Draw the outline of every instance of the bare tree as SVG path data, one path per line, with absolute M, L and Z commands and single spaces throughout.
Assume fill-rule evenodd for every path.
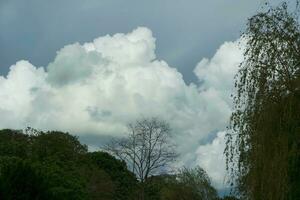
M 163 168 L 167 167 L 167 165 L 174 161 L 177 156 L 175 152 L 175 147 L 171 140 L 171 135 L 170 137 L 171 130 L 169 124 L 156 118 L 142 118 L 144 119 L 138 120 L 134 123 L 128 124 L 128 137 L 117 140 L 113 140 L 111 143 L 106 146 L 106 150 L 119 158 L 127 163 L 131 169 L 137 176 L 139 180 L 143 183 L 147 180 L 148 177 L 157 173 Z

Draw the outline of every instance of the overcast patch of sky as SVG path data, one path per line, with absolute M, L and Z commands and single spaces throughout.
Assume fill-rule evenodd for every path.
M 131 0 L 53 0 L 49 1 L 29 0 L 24 1 L 12 0 L 0 0 L 0 74 L 5 75 L 8 71 L 9 66 L 21 59 L 25 59 L 38 66 L 45 66 L 54 58 L 56 51 L 65 45 L 76 42 L 87 42 L 99 36 L 119 32 L 128 32 L 139 26 L 145 26 L 150 28 L 157 39 L 157 54 L 159 59 L 164 59 L 172 66 L 177 68 L 183 75 L 186 82 L 196 81 L 196 79 L 192 71 L 199 60 L 203 57 L 210 57 L 223 42 L 234 40 L 238 37 L 246 22 L 247 18 L 258 10 L 265 0 L 209 0 L 205 1 L 193 0 L 153 0 L 149 1 Z

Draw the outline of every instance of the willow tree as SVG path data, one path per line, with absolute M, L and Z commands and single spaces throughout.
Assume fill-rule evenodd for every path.
M 300 195 L 300 98 L 300 47 L 299 8 L 297 3 L 295 12 L 287 3 L 283 3 L 275 8 L 270 7 L 266 12 L 258 13 L 249 19 L 246 30 L 243 36 L 246 41 L 244 59 L 236 76 L 236 87 L 237 91 L 234 101 L 234 110 L 228 132 L 225 153 L 227 160 L 227 169 L 230 173 L 231 183 L 235 185 L 237 190 L 243 199 L 270 199 L 274 200 L 297 199 Z

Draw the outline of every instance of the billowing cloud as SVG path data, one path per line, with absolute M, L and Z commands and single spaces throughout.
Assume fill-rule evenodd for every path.
M 197 158 L 197 164 L 201 166 L 209 175 L 212 180 L 213 186 L 214 184 L 217 189 L 223 189 L 226 185 L 225 172 L 226 174 L 225 158 L 224 154 L 223 154 L 225 146 L 225 133 L 223 130 L 222 132 L 218 132 L 216 138 L 214 138 L 212 142 L 204 145 L 202 145 L 198 148 L 196 152 Z
M 7 77 L 0 76 L 0 128 L 23 128 L 29 126 L 44 130 L 53 129 L 71 132 L 87 139 L 88 135 L 106 138 L 120 136 L 126 131 L 126 124 L 142 117 L 157 116 L 169 122 L 173 130 L 174 137 L 181 155 L 178 165 L 192 166 L 198 164 L 202 164 L 208 169 L 218 162 L 223 162 L 213 152 L 211 156 L 203 156 L 203 150 L 220 152 L 223 144 L 214 141 L 221 140 L 219 135 L 209 144 L 217 132 L 224 130 L 231 112 L 230 94 L 233 87 L 233 77 L 242 58 L 242 52 L 238 47 L 238 42 L 225 42 L 211 59 L 202 59 L 194 70 L 200 82 L 187 85 L 184 81 L 181 73 L 168 65 L 165 61 L 156 59 L 155 52 L 155 39 L 149 29 L 140 27 L 127 34 L 105 35 L 82 45 L 77 43 L 66 46 L 57 52 L 56 58 L 46 67 L 35 67 L 27 61 L 20 61 L 11 67 Z M 215 184 L 222 175 L 216 175 L 208 170 Z M 98 146 L 94 142 L 91 147 Z
M 238 40 L 234 42 L 226 42 L 222 45 L 220 47 L 212 58 L 210 59 L 205 58 L 200 61 L 194 70 L 194 72 L 200 81 L 202 82 L 201 87 L 204 90 L 216 90 L 222 99 L 225 100 L 227 105 L 230 105 L 232 101 L 229 97 L 233 93 L 234 85 L 234 76 L 237 72 L 239 65 L 243 59 L 243 52 L 242 48 L 246 45 L 244 40 Z

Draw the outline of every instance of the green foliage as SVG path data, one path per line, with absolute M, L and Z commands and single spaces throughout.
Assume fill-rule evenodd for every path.
M 191 189 L 195 195 L 199 197 L 199 199 L 208 200 L 217 198 L 217 193 L 215 189 L 211 186 L 211 183 L 209 178 L 205 171 L 201 168 L 197 167 L 193 169 L 188 169 L 186 168 L 182 169 L 178 176 L 179 182 L 185 186 L 186 187 Z
M 8 129 L 2 129 L 4 130 L 0 130 L 0 156 L 14 156 L 18 157 L 25 158 L 28 156 L 28 148 L 30 140 L 28 135 L 24 135 L 21 131 L 17 131 Z
M 298 12 L 290 13 L 287 4 L 283 4 L 276 8 L 271 8 L 266 12 L 259 13 L 250 19 L 244 37 L 247 42 L 244 61 L 241 65 L 236 81 L 237 94 L 234 101 L 235 110 L 231 118 L 230 131 L 227 135 L 227 143 L 225 151 L 227 159 L 227 166 L 232 178 L 232 183 L 237 185 L 237 190 L 244 199 L 295 199 L 300 196 L 299 190 L 300 186 L 299 172 L 300 146 L 300 100 L 299 96 L 300 82 L 300 31 L 298 19 Z
M 168 200 L 183 200 L 187 199 L 202 200 L 214 200 L 218 198 L 217 193 L 215 189 L 211 185 L 210 179 L 204 170 L 199 167 L 195 167 L 197 168 L 191 169 L 183 168 L 173 179 L 169 179 L 168 187 L 163 190 L 163 198 L 161 199 Z
M 168 180 L 172 177 L 173 180 L 173 177 L 169 175 L 161 175 L 157 176 L 153 176 L 148 178 L 146 183 L 144 183 L 145 199 L 150 200 L 159 200 L 163 199 L 163 190 L 167 188 L 169 184 L 169 182 Z
M 85 169 L 81 171 L 81 176 L 85 177 L 86 181 L 86 185 L 89 196 L 89 199 L 106 200 L 110 200 L 115 199 L 115 197 L 117 193 L 115 189 L 115 185 L 119 183 L 115 181 L 112 181 L 111 177 L 104 171 L 93 165 L 89 165 Z
M 56 163 L 52 161 L 40 163 L 40 170 L 42 171 L 42 175 L 47 185 L 51 199 L 87 199 L 88 193 L 86 187 L 85 177 L 81 176 L 78 170 L 74 169 L 75 167 L 74 165 L 72 170 L 72 168 L 68 168 L 63 165 L 66 163 Z
M 32 155 L 35 159 L 43 161 L 44 160 L 51 160 L 67 162 L 77 162 L 81 157 L 81 155 L 87 154 L 87 147 L 81 144 L 76 137 L 69 134 L 56 131 L 51 131 L 46 133 L 40 132 L 34 137 L 32 139 L 31 149 Z
M 218 198 L 216 190 L 211 186 L 210 179 L 202 168 L 198 167 L 193 169 L 189 169 L 185 168 L 180 170 L 178 174 L 170 175 L 164 175 L 152 177 L 147 180 L 145 190 L 146 198 L 144 199 L 155 200 L 189 200 L 191 199 L 196 200 L 217 200 Z
M 22 160 L 16 157 L 1 157 L 0 184 L 0 198 L 6 200 L 12 199 L 19 200 L 44 199 L 48 199 L 49 195 L 47 189 L 46 184 L 37 166 L 34 165 L 30 162 L 26 160 Z
M 128 199 L 129 200 L 133 198 L 133 195 L 135 190 L 137 186 L 137 180 L 134 174 L 128 170 L 125 162 L 120 160 L 115 159 L 113 156 L 105 152 L 93 152 L 88 154 L 90 158 L 98 168 L 103 170 L 111 177 L 112 181 L 116 182 L 114 199 L 118 200 L 120 199 L 124 200 Z
M 0 195 L 1 199 L 5 199 L 9 200 L 14 199 L 59 199 L 87 199 L 87 194 L 84 189 L 84 183 L 80 181 L 80 177 L 73 176 L 64 171 L 57 167 L 52 165 L 42 165 L 41 163 L 30 160 L 26 160 L 15 157 L 1 157 L 0 169 Z
M 22 131 L 17 131 L 5 129 L 0 131 L 0 199 L 9 200 L 14 199 L 67 199 L 97 199 L 101 200 L 122 199 L 130 199 L 129 194 L 133 193 L 136 184 L 136 180 L 133 174 L 126 169 L 126 164 L 105 153 L 98 152 L 92 153 L 88 153 L 86 146 L 81 144 L 76 137 L 69 134 L 57 131 L 43 132 L 37 131 L 33 129 L 27 129 L 27 134 L 23 134 Z
M 32 129 L 27 129 L 25 135 L 21 131 L 7 130 L 0 130 L 0 200 L 29 200 L 33 199 L 40 200 L 79 200 L 83 199 L 112 200 L 165 200 L 204 199 L 211 200 L 216 199 L 216 192 L 210 184 L 210 181 L 206 173 L 200 168 L 190 170 L 185 168 L 175 175 L 165 175 L 149 177 L 146 182 L 138 182 L 136 176 L 128 170 L 125 162 L 117 159 L 111 155 L 105 152 L 88 152 L 86 146 L 81 144 L 76 137 L 66 133 L 56 131 L 42 132 Z

